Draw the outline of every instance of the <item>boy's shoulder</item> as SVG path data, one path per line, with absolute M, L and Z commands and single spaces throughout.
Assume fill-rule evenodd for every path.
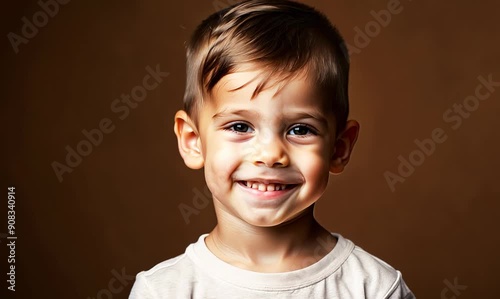
M 181 287 L 181 284 L 191 284 L 196 272 L 193 268 L 192 270 L 193 264 L 187 257 L 186 252 L 173 258 L 163 261 L 146 271 L 141 272 L 136 275 L 136 279 L 130 294 L 129 298 L 143 299 L 158 298 L 178 298 L 172 296 L 173 292 L 172 291 Z
M 370 254 L 339 234 L 331 234 L 338 239 L 334 249 L 318 262 L 305 268 L 294 271 L 282 273 L 260 273 L 244 270 L 228 264 L 220 260 L 208 250 L 204 240 L 207 234 L 200 236 L 197 242 L 189 245 L 183 254 L 160 263 L 147 271 L 139 272 L 129 298 L 241 298 L 233 296 L 237 294 L 243 298 L 257 298 L 273 292 L 273 298 L 338 298 L 405 298 L 415 298 L 401 277 L 401 273 L 382 260 Z

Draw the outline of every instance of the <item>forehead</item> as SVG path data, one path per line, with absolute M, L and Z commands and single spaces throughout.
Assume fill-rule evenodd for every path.
M 211 102 L 217 106 L 226 105 L 249 106 L 261 104 L 263 100 L 268 100 L 273 102 L 274 106 L 293 107 L 304 107 L 313 108 L 326 114 L 330 104 L 323 92 L 314 81 L 309 78 L 305 72 L 286 77 L 270 77 L 266 74 L 260 71 L 250 70 L 243 70 L 224 76 L 215 86 L 211 94 Z M 263 89 L 259 91 L 260 85 L 264 85 Z

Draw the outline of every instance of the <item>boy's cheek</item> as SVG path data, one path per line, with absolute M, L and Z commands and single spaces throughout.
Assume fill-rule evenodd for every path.
M 329 176 L 329 161 L 326 160 L 324 155 L 313 155 L 309 156 L 303 156 L 299 161 L 299 167 L 301 170 L 303 176 L 312 183 L 317 184 L 320 186 L 327 184 Z
M 235 166 L 239 163 L 240 159 L 238 155 L 239 150 L 238 147 L 222 144 L 224 143 L 219 143 L 219 144 L 211 148 L 211 153 L 209 150 L 207 157 L 207 163 L 211 164 L 212 168 L 217 169 L 218 172 L 227 174 L 234 170 Z

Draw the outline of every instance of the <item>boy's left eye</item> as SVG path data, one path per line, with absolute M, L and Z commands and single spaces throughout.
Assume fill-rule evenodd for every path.
M 300 136 L 307 135 L 311 134 L 316 135 L 316 132 L 312 129 L 309 127 L 305 125 L 298 125 L 289 130 L 289 134 L 292 135 L 298 135 Z

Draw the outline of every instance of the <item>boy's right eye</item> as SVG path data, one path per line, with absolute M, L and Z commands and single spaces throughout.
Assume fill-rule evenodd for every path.
M 225 130 L 232 131 L 239 133 L 249 133 L 253 131 L 253 129 L 248 125 L 244 123 L 233 123 L 225 128 Z

